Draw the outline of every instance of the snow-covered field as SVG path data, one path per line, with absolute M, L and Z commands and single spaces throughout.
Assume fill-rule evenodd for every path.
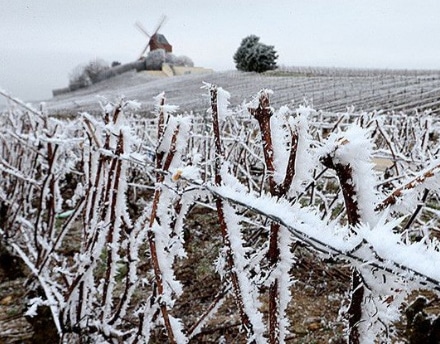
M 163 91 L 166 92 L 167 102 L 171 104 L 179 104 L 181 111 L 204 112 L 209 106 L 209 100 L 201 89 L 203 82 L 213 83 L 228 90 L 232 95 L 231 104 L 241 104 L 244 99 L 250 100 L 262 87 L 275 91 L 270 103 L 277 107 L 284 105 L 310 103 L 315 109 L 332 112 L 343 112 L 352 107 L 357 111 L 371 111 L 375 110 L 392 111 L 407 111 L 431 109 L 436 113 L 440 110 L 440 71 L 398 71 L 294 68 L 265 74 L 247 73 L 230 71 L 199 75 L 188 75 L 170 78 L 160 78 L 141 73 L 130 72 L 74 92 L 46 100 L 49 112 L 60 114 L 75 114 L 80 111 L 97 111 L 99 108 L 97 96 L 103 96 L 111 100 L 121 96 L 141 102 L 143 111 L 150 113 L 153 109 L 153 97 Z

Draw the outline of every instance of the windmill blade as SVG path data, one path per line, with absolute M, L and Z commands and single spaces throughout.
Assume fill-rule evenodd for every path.
M 148 42 L 144 49 L 142 51 L 140 55 L 139 59 L 143 58 L 144 55 L 150 46 L 152 41 L 166 20 L 168 18 L 164 15 L 162 15 L 156 28 L 153 32 L 155 32 L 151 36 L 148 32 L 139 21 L 136 21 L 135 25 L 138 30 L 139 30 L 145 35 L 149 38 Z
M 149 38 L 151 38 L 150 34 L 147 31 L 139 21 L 138 20 L 135 24 L 135 25 L 138 29 L 140 31 L 144 34 Z
M 164 15 L 162 15 L 160 20 L 159 23 L 156 28 L 153 32 L 154 32 L 152 36 L 154 36 L 157 32 L 158 34 L 158 32 L 166 20 L 168 18 Z
M 150 45 L 150 41 L 151 43 L 150 39 L 147 44 L 143 50 L 142 51 L 139 57 L 140 60 L 144 55 Z

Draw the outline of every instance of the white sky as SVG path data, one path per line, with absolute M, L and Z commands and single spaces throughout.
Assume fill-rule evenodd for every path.
M 256 34 L 264 44 L 274 45 L 279 55 L 278 64 L 288 66 L 298 65 L 307 66 L 440 69 L 440 0 L 283 0 L 279 1 L 255 0 L 117 0 L 0 0 L 0 87 L 25 100 L 51 98 L 51 89 L 67 86 L 69 74 L 75 66 L 95 58 L 102 58 L 110 63 L 116 60 L 123 63 L 135 60 L 143 49 L 147 39 L 133 26 L 136 21 L 141 21 L 148 31 L 152 31 L 163 13 L 169 18 L 160 31 L 173 46 L 173 52 L 177 55 L 187 55 L 199 66 L 221 70 L 235 69 L 232 57 L 244 37 L 250 34 Z

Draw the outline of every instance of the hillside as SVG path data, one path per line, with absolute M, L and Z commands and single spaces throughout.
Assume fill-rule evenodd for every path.
M 342 112 L 353 105 L 356 111 L 371 111 L 375 110 L 394 111 L 407 111 L 432 109 L 434 113 L 440 112 L 440 71 L 403 71 L 369 70 L 295 68 L 262 74 L 246 73 L 235 71 L 217 72 L 201 75 L 187 75 L 170 78 L 158 78 L 142 73 L 129 72 L 66 95 L 58 96 L 46 101 L 48 110 L 52 113 L 61 114 L 74 114 L 78 111 L 93 111 L 99 109 L 97 95 L 112 99 L 122 95 L 129 99 L 141 101 L 142 110 L 149 114 L 153 107 L 153 97 L 164 90 L 169 103 L 179 105 L 182 111 L 204 112 L 208 105 L 208 100 L 201 88 L 204 82 L 215 83 L 232 93 L 231 104 L 241 104 L 244 99 L 249 99 L 262 88 L 272 89 L 274 93 L 272 104 L 276 107 L 288 104 L 309 102 L 317 109 L 332 112 Z

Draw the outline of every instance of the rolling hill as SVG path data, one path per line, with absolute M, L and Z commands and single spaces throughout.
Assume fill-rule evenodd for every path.
M 250 100 L 261 88 L 273 89 L 272 104 L 276 107 L 283 105 L 309 103 L 316 109 L 331 112 L 344 112 L 351 106 L 357 111 L 367 111 L 382 110 L 387 112 L 396 111 L 423 111 L 431 108 L 434 114 L 440 112 L 440 71 L 419 71 L 365 70 L 310 68 L 290 68 L 261 74 L 230 71 L 199 75 L 186 75 L 169 78 L 154 77 L 142 72 L 129 72 L 68 94 L 55 97 L 46 101 L 48 112 L 55 114 L 73 114 L 84 111 L 94 112 L 99 110 L 98 95 L 113 100 L 120 96 L 143 103 L 141 111 L 148 114 L 153 108 L 153 97 L 164 90 L 169 104 L 179 105 L 181 111 L 201 112 L 208 108 L 209 101 L 201 87 L 204 82 L 215 83 L 231 93 L 231 105 L 241 104 L 245 99 Z

